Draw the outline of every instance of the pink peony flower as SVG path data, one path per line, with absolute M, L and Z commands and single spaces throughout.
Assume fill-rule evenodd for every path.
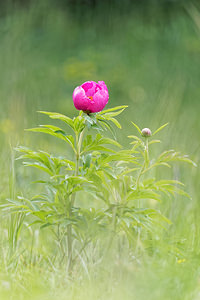
M 80 86 L 76 87 L 73 93 L 73 99 L 74 105 L 77 110 L 82 110 L 88 113 L 95 113 L 103 110 L 103 109 L 106 105 L 108 102 L 109 96 L 107 87 L 104 81 L 98 81 L 98 83 L 97 83 L 93 81 L 87 81 Z

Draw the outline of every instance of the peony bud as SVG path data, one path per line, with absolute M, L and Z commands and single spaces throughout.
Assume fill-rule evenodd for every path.
M 144 128 L 143 130 L 142 128 L 141 135 L 144 137 L 150 137 L 152 134 L 150 129 L 148 128 Z

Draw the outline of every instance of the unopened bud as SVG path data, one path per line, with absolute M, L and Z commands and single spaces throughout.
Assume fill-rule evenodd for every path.
M 141 133 L 143 137 L 150 137 L 152 134 L 150 129 L 149 128 L 146 128 L 142 129 Z

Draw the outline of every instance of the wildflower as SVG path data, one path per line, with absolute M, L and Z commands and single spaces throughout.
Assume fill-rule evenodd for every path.
M 149 128 L 146 128 L 142 129 L 141 133 L 143 137 L 150 137 L 152 134 L 150 129 Z
M 185 262 L 187 260 L 185 259 L 178 259 L 177 262 L 178 263 L 180 264 Z
M 106 105 L 108 102 L 109 96 L 107 87 L 104 81 L 98 81 L 98 83 L 97 83 L 93 81 L 87 81 L 80 86 L 76 87 L 73 93 L 73 100 L 75 108 L 79 110 L 82 110 L 87 113 L 95 113 L 103 110 L 103 109 Z

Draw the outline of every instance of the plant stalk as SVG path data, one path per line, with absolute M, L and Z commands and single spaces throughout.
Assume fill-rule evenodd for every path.
M 148 169 L 149 162 L 149 158 L 148 143 L 148 137 L 146 137 L 145 140 L 144 158 L 144 162 L 139 172 L 136 182 L 136 189 L 139 190 L 140 183 L 140 179 L 144 172 L 147 167 Z M 138 207 L 140 207 L 140 202 L 138 199 Z
M 68 255 L 68 260 L 67 271 L 70 277 L 72 274 L 73 266 L 72 247 L 73 241 L 72 228 L 72 224 L 69 224 L 67 227 L 67 237 Z M 76 153 L 76 158 L 75 162 L 76 162 L 75 172 L 75 176 L 78 176 L 79 174 L 79 164 L 81 147 L 84 133 L 84 129 L 80 134 L 81 135 L 76 134 L 76 144 L 77 148 Z M 71 200 L 69 204 L 69 209 L 68 214 L 69 212 L 69 218 L 73 217 L 72 216 L 72 211 L 75 201 L 76 197 L 76 193 L 73 193 L 71 197 Z

